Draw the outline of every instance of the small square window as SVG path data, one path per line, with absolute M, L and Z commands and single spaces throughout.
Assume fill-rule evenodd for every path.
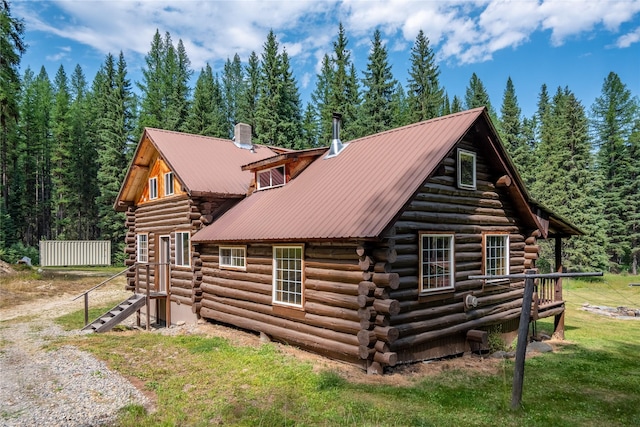
M 176 232 L 175 235 L 176 245 L 175 252 L 175 266 L 190 266 L 190 232 Z
M 220 268 L 234 269 L 239 270 L 246 270 L 246 248 L 242 246 L 234 247 L 219 247 L 219 262 Z
M 174 179 L 172 171 L 164 174 L 164 195 L 166 196 L 173 195 L 174 193 Z
M 149 179 L 149 200 L 153 200 L 158 198 L 158 186 L 157 177 L 154 177 Z
M 460 149 L 457 151 L 457 176 L 458 188 L 465 189 L 476 190 L 476 154 L 472 152 Z
M 274 187 L 281 186 L 286 183 L 285 168 L 284 164 L 281 166 L 257 172 L 257 186 L 258 190 Z

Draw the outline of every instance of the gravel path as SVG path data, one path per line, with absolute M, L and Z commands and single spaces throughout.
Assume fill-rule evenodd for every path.
M 106 365 L 88 353 L 71 346 L 64 346 L 46 350 L 46 345 L 56 338 L 81 333 L 77 331 L 64 331 L 51 320 L 60 314 L 60 307 L 70 306 L 77 310 L 77 303 L 72 306 L 68 304 L 69 299 L 65 298 L 58 301 L 48 301 L 45 310 L 28 321 L 21 322 L 17 319 L 0 323 L 0 426 L 103 426 L 114 425 L 119 409 L 130 404 L 150 405 L 144 395 L 122 376 L 108 369 Z M 16 317 L 5 310 L 0 316 L 0 321 Z M 113 295 L 102 297 L 113 299 Z

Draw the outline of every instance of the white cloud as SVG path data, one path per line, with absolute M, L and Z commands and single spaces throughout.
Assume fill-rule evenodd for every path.
M 281 46 L 285 46 L 290 57 L 318 69 L 323 53 L 330 53 L 340 19 L 345 26 L 350 48 L 369 47 L 374 28 L 381 29 L 390 50 L 409 50 L 421 28 L 441 60 L 469 63 L 489 60 L 495 52 L 527 43 L 533 33 L 543 30 L 550 31 L 552 45 L 562 45 L 567 38 L 582 37 L 595 28 L 616 33 L 621 25 L 634 19 L 640 11 L 640 0 L 603 1 L 591 0 L 460 0 L 420 1 L 413 0 L 365 1 L 360 0 L 286 1 L 208 1 L 106 0 L 99 1 L 17 2 L 16 9 L 26 18 L 28 30 L 48 33 L 89 46 L 103 54 L 122 51 L 143 56 L 149 51 L 151 41 L 156 29 L 162 34 L 170 32 L 174 43 L 182 39 L 194 69 L 199 69 L 209 62 L 213 67 L 238 53 L 244 62 L 252 51 L 260 54 L 268 31 L 273 28 Z M 638 41 L 638 30 L 619 37 L 616 47 L 625 47 Z
M 629 48 L 632 44 L 640 42 L 640 27 L 635 29 L 635 30 L 623 35 L 619 37 L 616 43 L 616 47 L 621 48 Z

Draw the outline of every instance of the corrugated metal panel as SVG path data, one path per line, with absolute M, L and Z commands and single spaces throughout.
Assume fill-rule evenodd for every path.
M 212 224 L 194 235 L 193 241 L 298 240 L 306 239 L 365 238 L 378 236 L 447 154 L 483 113 L 483 107 L 460 113 L 411 125 L 352 141 L 338 156 L 329 159 L 319 158 L 294 180 L 282 187 L 256 192 L 241 202 Z
M 110 265 L 111 261 L 111 241 L 39 241 L 40 257 L 40 266 L 72 266 L 95 265 Z
M 243 171 L 240 166 L 274 156 L 275 152 L 266 146 L 255 145 L 253 151 L 237 147 L 232 140 L 147 128 L 136 150 L 132 164 L 123 183 L 116 203 L 121 202 L 134 202 L 139 188 L 146 180 L 148 169 L 158 151 L 189 192 L 203 192 L 238 196 L 246 194 L 252 176 L 250 171 Z
M 190 191 L 208 192 L 221 194 L 240 195 L 245 195 L 251 180 L 251 172 L 242 170 L 240 166 L 276 155 L 269 148 L 262 146 L 255 146 L 253 151 L 237 147 L 231 140 L 221 139 L 153 129 L 148 129 L 148 134 L 174 172 Z

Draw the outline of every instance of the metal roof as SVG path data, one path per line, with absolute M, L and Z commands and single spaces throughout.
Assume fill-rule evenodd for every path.
M 319 157 L 295 179 L 281 187 L 258 191 L 240 202 L 212 224 L 193 235 L 193 242 L 219 241 L 302 240 L 342 238 L 374 238 L 379 236 L 448 153 L 467 132 L 479 117 L 486 114 L 484 107 L 471 110 L 399 128 L 351 141 L 338 156 L 330 158 Z
M 265 146 L 255 145 L 253 150 L 241 149 L 230 140 L 150 128 L 146 127 L 116 201 L 135 202 L 138 196 L 140 183 L 146 182 L 149 167 L 158 154 L 164 159 L 189 194 L 206 193 L 236 197 L 245 196 L 252 178 L 252 173 L 241 169 L 242 165 L 274 156 L 276 152 Z

